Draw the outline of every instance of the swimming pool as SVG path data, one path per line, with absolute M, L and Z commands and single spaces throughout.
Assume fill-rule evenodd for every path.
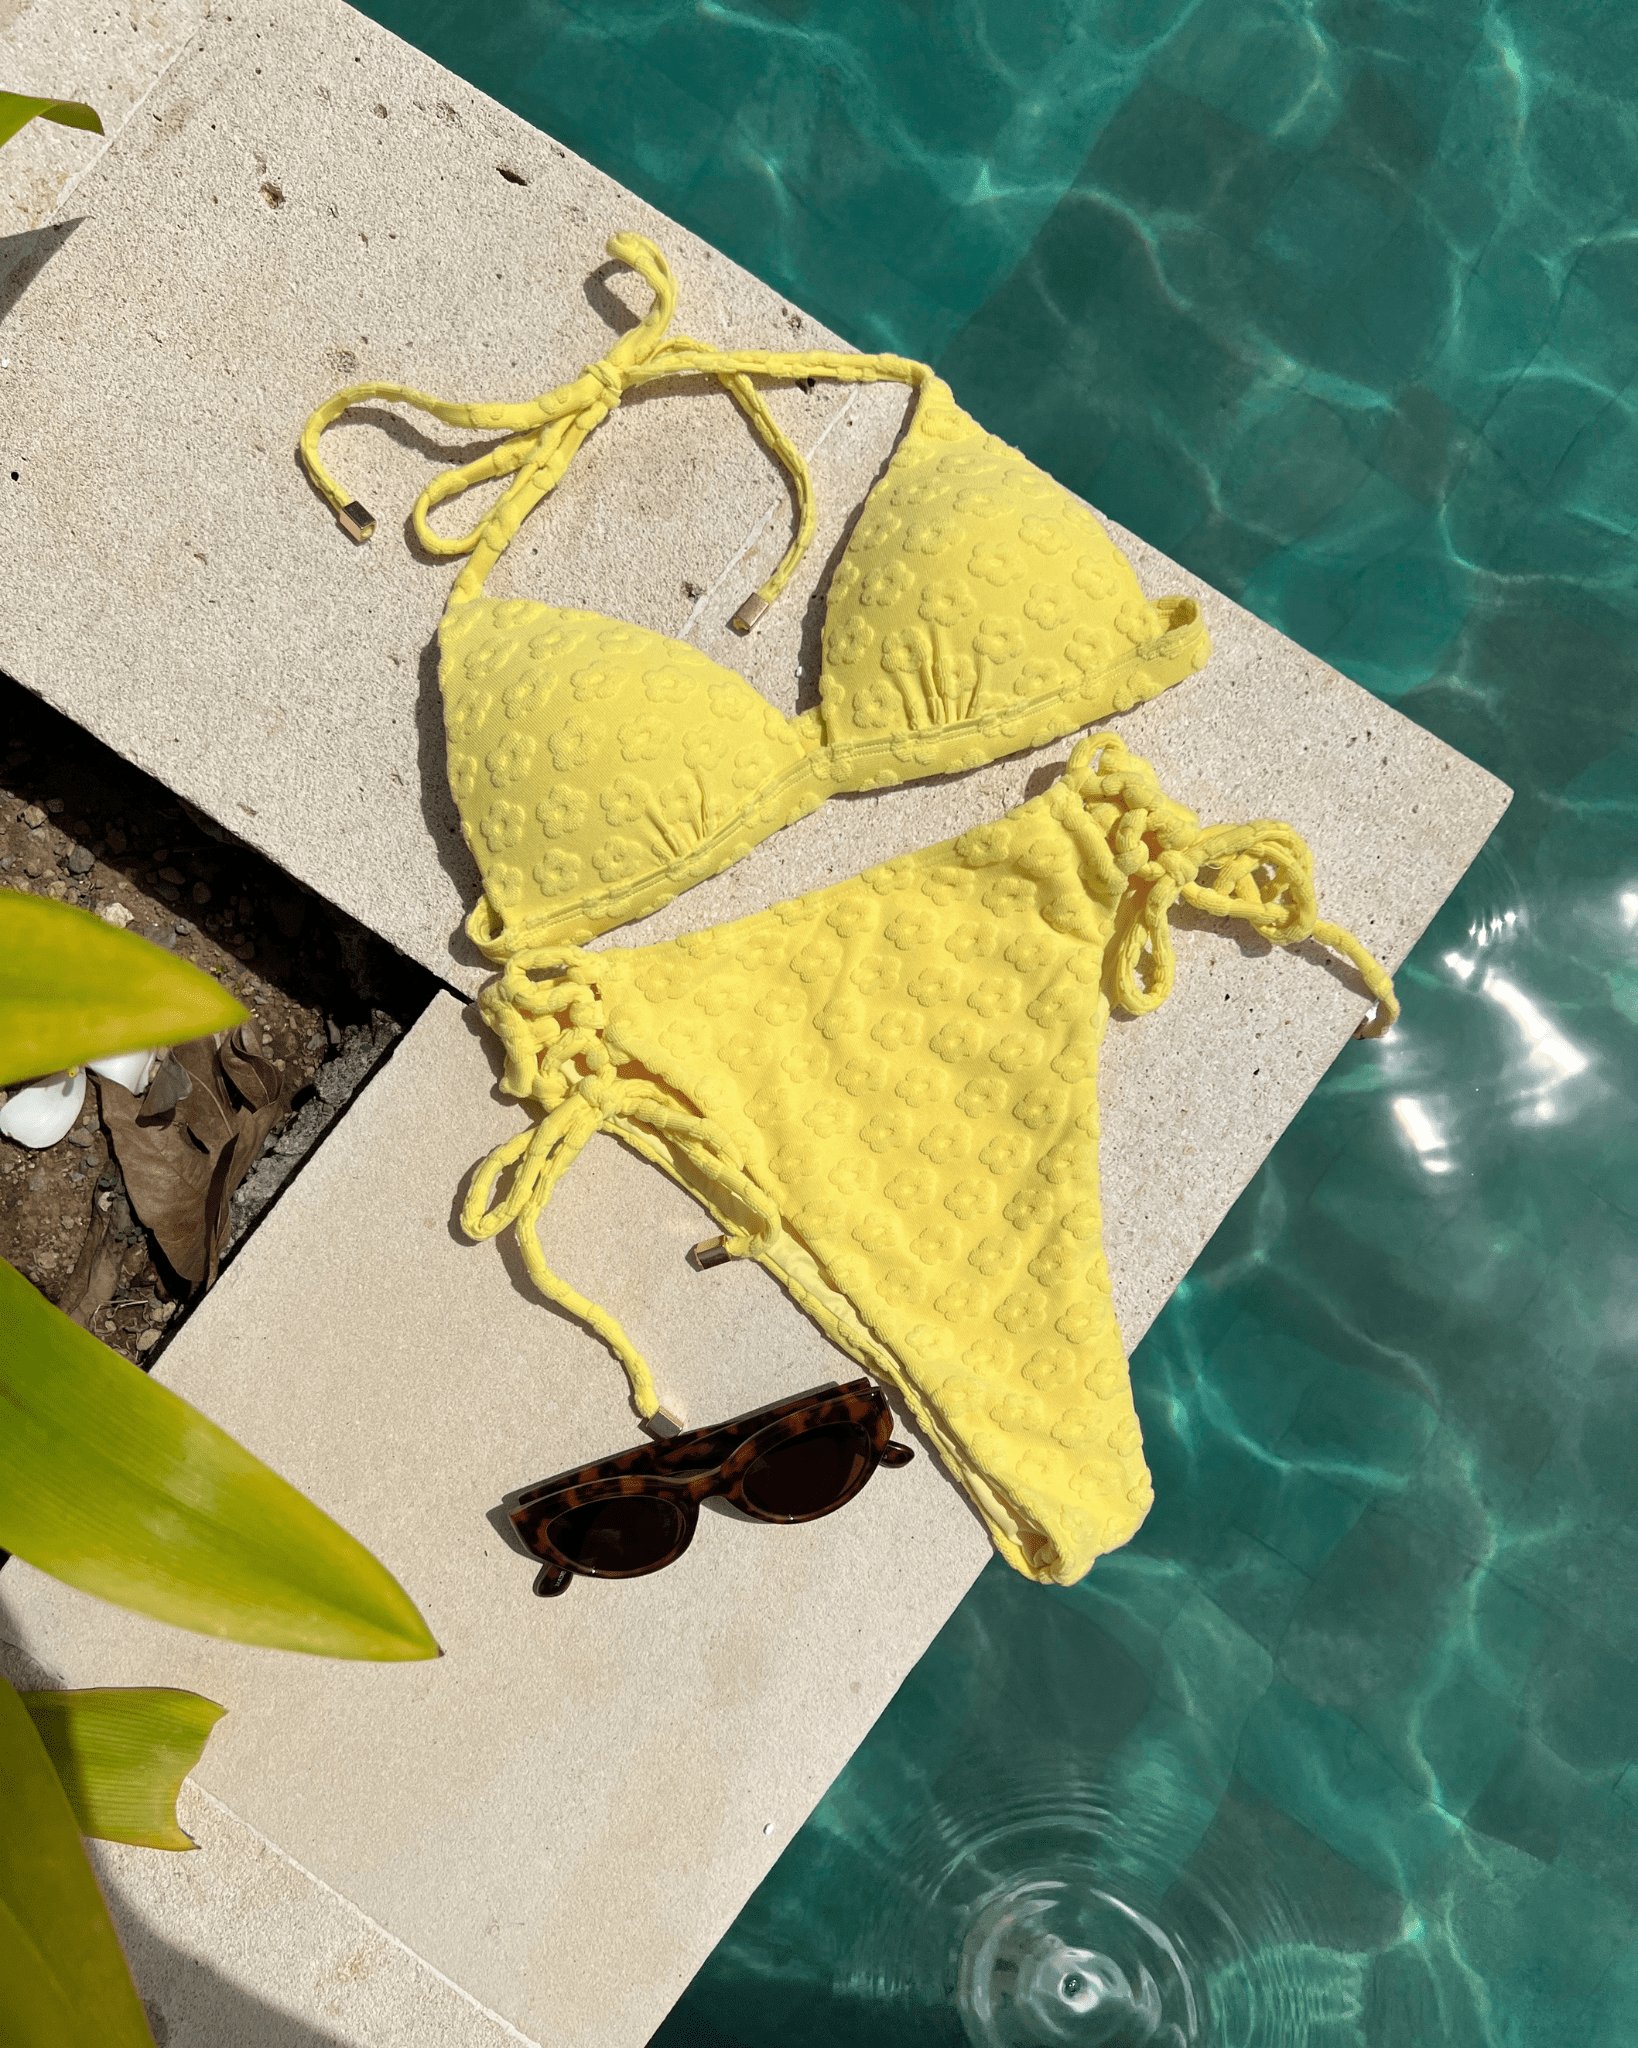
M 1158 1503 L 1140 1537 L 1073 1590 L 1043 1591 L 991 1566 L 660 2032 L 664 2048 L 995 2040 L 1210 2042 L 1217 2048 L 1625 2047 L 1638 2036 L 1638 780 L 1632 536 L 1638 512 L 1638 225 L 1633 218 L 1638 10 L 1597 0 L 1007 0 L 377 0 L 366 10 L 666 209 L 856 342 L 933 358 L 974 413 L 1087 497 L 1515 785 L 1513 810 L 1402 975 L 1407 1016 L 1388 1045 L 1351 1047 L 1275 1150 L 1132 1361 Z M 1051 1964 L 1056 2034 L 1030 2032 L 1028 1972 Z

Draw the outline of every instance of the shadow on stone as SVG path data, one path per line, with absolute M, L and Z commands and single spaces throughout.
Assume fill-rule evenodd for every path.
M 37 229 L 0 237 L 0 321 L 8 316 L 23 294 L 55 254 L 65 246 L 80 222 L 78 218 Z
M 108 1901 L 157 2048 L 221 2048 L 229 2042 L 236 2048 L 346 2048 L 347 2035 L 315 2028 L 302 2019 L 274 2007 L 226 1980 L 210 1965 L 163 1940 L 151 1930 L 126 1918 L 117 1899 Z

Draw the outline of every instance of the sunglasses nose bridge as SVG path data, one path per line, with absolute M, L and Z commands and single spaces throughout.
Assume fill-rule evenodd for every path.
M 721 1466 L 717 1465 L 682 1479 L 673 1479 L 671 1484 L 679 1489 L 679 1502 L 686 1502 L 687 1511 L 694 1515 L 706 1500 L 727 1490 L 723 1480 Z

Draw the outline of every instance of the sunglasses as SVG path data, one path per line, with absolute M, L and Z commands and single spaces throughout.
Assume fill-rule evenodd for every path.
M 691 1544 L 703 1500 L 721 1496 L 754 1520 L 771 1523 L 803 1523 L 830 1514 L 854 1498 L 879 1466 L 903 1467 L 916 1455 L 910 1446 L 892 1440 L 892 1414 L 882 1394 L 863 1379 L 786 1399 L 717 1425 L 672 1436 L 534 1484 L 516 1495 L 508 1515 L 521 1540 L 543 1563 L 533 1590 L 546 1598 L 564 1593 L 576 1575 L 624 1579 L 644 1575 L 675 1562 Z

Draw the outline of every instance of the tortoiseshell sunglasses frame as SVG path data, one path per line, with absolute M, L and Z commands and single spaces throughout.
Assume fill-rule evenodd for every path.
M 915 1456 L 912 1446 L 892 1441 L 893 1416 L 884 1396 L 866 1379 L 811 1391 L 717 1424 L 655 1441 L 533 1484 L 516 1495 L 508 1516 L 524 1545 L 544 1562 L 533 1589 L 545 1598 L 560 1594 L 578 1576 L 621 1578 L 644 1576 L 677 1561 L 693 1541 L 701 1502 L 713 1496 L 725 1497 L 752 1520 L 786 1524 L 818 1519 L 848 1504 L 882 1465 L 899 1469 Z M 841 1497 L 811 1515 L 778 1515 L 756 1507 L 743 1494 L 741 1482 L 753 1464 L 776 1446 L 837 1423 L 859 1425 L 869 1440 L 871 1454 L 860 1476 Z M 553 1520 L 569 1510 L 601 1500 L 644 1494 L 666 1498 L 680 1511 L 681 1531 L 676 1544 L 653 1562 L 630 1572 L 593 1571 L 557 1549 L 545 1533 Z

